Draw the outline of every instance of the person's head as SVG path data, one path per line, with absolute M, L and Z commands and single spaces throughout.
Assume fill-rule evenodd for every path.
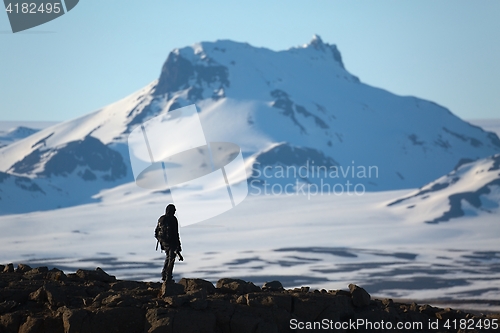
M 176 210 L 175 206 L 173 204 L 169 204 L 166 208 L 166 215 L 174 215 Z

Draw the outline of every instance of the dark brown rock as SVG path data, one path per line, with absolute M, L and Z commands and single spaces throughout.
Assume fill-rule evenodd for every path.
M 99 309 L 91 314 L 90 322 L 91 333 L 142 333 L 145 326 L 145 311 L 139 308 L 129 307 L 118 307 L 114 308 L 109 308 Z
M 147 285 L 144 283 L 139 282 L 135 281 L 118 281 L 113 283 L 109 286 L 114 290 L 117 291 L 127 290 L 142 289 L 146 289 Z
M 48 316 L 44 317 L 40 316 L 28 316 L 26 320 L 19 328 L 19 333 L 64 333 L 63 323 L 61 317 L 57 316 L 53 317 L 54 316 Z
M 231 318 L 230 323 L 230 331 L 232 332 L 247 333 L 251 333 L 256 332 L 258 326 L 261 320 L 260 318 L 242 310 L 243 309 L 237 309 Z
M 14 267 L 12 263 L 10 263 L 5 266 L 4 267 L 3 272 L 14 272 Z
M 216 290 L 213 284 L 209 281 L 208 281 L 201 279 L 194 279 L 182 278 L 179 282 L 179 284 L 183 285 L 186 293 L 187 292 L 194 291 L 202 289 L 206 291 L 207 294 L 211 294 L 215 293 Z
M 366 292 L 366 290 L 356 285 L 350 283 L 349 287 L 352 298 L 353 305 L 356 307 L 364 307 L 370 305 L 371 296 Z
M 332 295 L 346 296 L 350 298 L 351 297 L 351 293 L 347 291 L 343 290 L 330 290 L 328 293 Z
M 276 281 L 266 282 L 264 283 L 262 287 L 262 290 L 269 291 L 280 291 L 284 290 L 283 286 L 281 283 L 281 282 L 274 280 Z
M 38 317 L 28 316 L 26 320 L 19 328 L 19 333 L 40 333 L 44 332 L 43 323 L 43 319 Z
M 44 266 L 42 267 L 40 267 L 34 268 L 24 273 L 23 277 L 26 279 L 33 280 L 42 280 L 46 278 L 46 275 L 48 271 L 48 268 Z
M 192 298 L 188 295 L 176 295 L 172 296 L 168 296 L 163 299 L 168 306 L 176 308 L 188 303 Z
M 44 287 L 47 300 L 50 305 L 56 308 L 60 307 L 66 304 L 67 300 L 67 296 L 65 292 L 58 286 L 52 285 L 47 283 Z
M 420 312 L 431 317 L 432 317 L 436 316 L 434 315 L 440 310 L 436 308 L 429 305 L 424 305 L 419 308 L 419 312 Z
M 208 310 L 214 313 L 216 317 L 216 325 L 220 328 L 222 332 L 231 332 L 231 319 L 235 311 L 236 307 L 235 305 L 231 303 L 219 298 L 217 298 L 208 300 Z
M 210 282 L 198 279 L 183 279 L 180 284 L 125 281 L 105 282 L 95 278 L 100 272 L 80 271 L 78 276 L 64 278 L 65 274 L 61 271 L 54 269 L 47 271 L 43 268 L 30 269 L 21 264 L 15 272 L 1 272 L 0 277 L 0 333 L 86 333 L 117 332 L 121 333 L 208 332 L 224 333 L 229 332 L 290 332 L 290 319 L 302 321 L 320 322 L 324 319 L 335 322 L 362 319 L 372 322 L 425 322 L 441 319 L 459 319 L 500 318 L 498 314 L 481 317 L 450 309 L 440 309 L 426 305 L 395 303 L 391 299 L 373 300 L 364 289 L 354 285 L 350 285 L 351 292 L 318 290 L 310 293 L 307 287 L 271 292 L 267 286 L 262 290 L 251 283 L 236 279 L 220 279 L 216 289 Z
M 49 316 L 44 318 L 44 329 L 46 333 L 65 333 L 62 318 L 62 316 L 52 317 Z
M 55 269 L 50 270 L 46 275 L 46 279 L 56 281 L 63 281 L 67 279 L 67 277 L 64 273 L 64 272 L 60 270 L 53 268 Z
M 435 315 L 438 319 L 445 320 L 452 319 L 455 317 L 455 313 L 452 309 L 448 308 L 447 309 L 435 313 Z
M 150 333 L 173 333 L 173 325 L 174 311 L 172 310 L 161 308 L 156 308 L 154 309 L 149 309 L 146 314 L 146 319 L 145 332 Z
M 392 299 L 386 299 L 388 298 L 382 300 L 382 304 L 386 307 L 393 307 L 394 305 L 394 303 Z
M 419 310 L 419 305 L 417 303 L 413 302 L 410 305 L 409 310 L 415 312 Z
M 49 271 L 48 268 L 49 267 L 43 266 L 39 267 L 37 267 L 30 270 L 29 273 L 32 274 L 40 274 L 47 273 Z
M 91 304 L 92 304 L 92 307 L 97 308 L 101 307 L 103 304 L 102 305 L 103 300 L 107 299 L 109 296 L 113 296 L 114 294 L 114 293 L 109 291 L 105 291 L 100 293 L 94 297 Z
M 164 282 L 161 287 L 160 296 L 161 297 L 180 295 L 185 293 L 183 285 L 171 282 Z
M 19 329 L 19 327 L 21 324 L 21 313 L 19 312 L 13 312 L 15 313 L 10 313 L 0 316 L 0 332 L 2 327 L 3 328 L 5 333 L 18 333 Z
M 399 312 L 395 309 L 397 308 L 391 307 L 387 307 L 383 310 L 386 312 L 390 315 L 391 319 L 400 319 L 400 317 Z
M 116 280 L 115 276 L 112 276 L 108 274 L 103 270 L 101 268 L 97 267 L 95 271 L 87 270 L 83 270 L 81 269 L 77 270 L 76 275 L 80 278 L 84 280 L 98 281 L 105 282 L 115 282 Z
M 193 298 L 189 303 L 190 307 L 196 310 L 203 310 L 207 308 L 208 304 L 208 302 L 206 298 Z
M 208 305 L 207 298 L 207 291 L 204 289 L 199 289 L 201 290 L 191 291 L 186 294 L 191 298 L 189 303 L 190 307 L 196 310 L 201 310 L 206 309 Z
M 29 294 L 29 300 L 40 303 L 43 303 L 47 301 L 47 295 L 44 287 L 40 287 L 40 288 L 33 292 Z
M 277 308 L 273 307 L 267 309 L 267 313 L 269 314 L 269 320 L 273 321 L 277 326 L 279 332 L 286 332 L 290 331 L 290 321 L 294 316 L 289 312 L 282 308 Z
M 272 295 L 261 293 L 250 293 L 245 295 L 246 305 L 253 307 L 274 307 L 281 308 L 287 311 L 287 312 L 291 312 L 292 306 L 292 296 L 284 294 L 270 294 Z
M 19 264 L 15 271 L 19 273 L 24 274 L 26 272 L 30 271 L 32 268 L 29 266 L 25 264 L 21 264 L 23 263 Z
M 294 295 L 293 302 L 293 310 L 292 314 L 307 321 L 314 321 L 319 318 L 323 319 L 325 318 L 338 321 L 342 317 L 352 315 L 355 311 L 352 304 L 351 298 L 346 296 L 335 296 L 309 293 L 305 294 L 298 293 Z
M 226 293 L 243 294 L 260 291 L 260 288 L 256 286 L 251 282 L 247 282 L 240 279 L 223 278 L 218 281 L 216 287 L 222 292 Z
M 63 309 L 63 316 L 62 316 L 64 331 L 66 333 L 90 333 L 90 312 L 86 310 L 82 309 Z
M 10 312 L 13 308 L 15 308 L 18 304 L 16 301 L 12 300 L 8 300 L 1 303 L 0 304 L 0 315 L 6 313 Z
M 175 313 L 173 323 L 173 332 L 194 332 L 207 333 L 216 332 L 216 319 L 215 315 L 211 312 L 207 311 L 200 311 L 189 308 L 179 308 Z

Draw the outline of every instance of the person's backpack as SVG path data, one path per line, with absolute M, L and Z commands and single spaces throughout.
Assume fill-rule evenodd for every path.
M 164 217 L 163 217 L 159 219 L 155 230 L 155 238 L 159 241 L 163 249 L 163 243 L 165 243 L 167 241 L 168 237 L 168 224 L 166 223 L 164 223 Z

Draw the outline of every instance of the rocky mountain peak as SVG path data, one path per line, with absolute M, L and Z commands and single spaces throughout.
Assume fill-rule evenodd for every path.
M 314 34 L 311 40 L 308 45 L 310 45 L 318 49 L 324 49 L 325 45 L 322 39 L 318 34 Z
M 314 34 L 311 40 L 308 45 L 307 43 L 305 46 L 307 48 L 312 48 L 319 51 L 331 53 L 331 54 L 336 61 L 341 67 L 341 68 L 345 69 L 340 52 L 335 44 L 332 44 L 324 43 L 322 39 L 319 35 L 315 34 Z

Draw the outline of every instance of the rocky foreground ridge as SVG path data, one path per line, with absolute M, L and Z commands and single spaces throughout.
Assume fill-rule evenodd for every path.
M 396 303 L 390 299 L 374 300 L 363 288 L 350 284 L 349 291 L 339 290 L 311 290 L 307 287 L 285 290 L 278 281 L 266 283 L 262 288 L 238 279 L 220 278 L 215 287 L 210 281 L 183 278 L 177 283 L 168 283 L 125 281 L 118 280 L 101 269 L 91 270 L 79 270 L 75 273 L 67 274 L 55 268 L 50 270 L 46 267 L 33 268 L 20 263 L 17 268 L 10 264 L 0 266 L 0 333 L 94 333 L 227 332 L 235 333 L 256 332 L 312 332 L 311 325 L 324 325 L 320 331 L 351 332 L 483 332 L 500 330 L 478 328 L 477 323 L 498 322 L 500 315 L 475 315 L 450 309 L 442 309 L 426 305 Z M 453 327 L 453 319 L 458 326 L 461 320 L 476 323 L 476 327 L 468 330 Z M 396 329 L 397 323 L 411 323 L 422 322 L 422 328 Z M 430 328 L 428 323 L 438 323 L 439 329 Z M 444 328 L 447 319 L 452 327 Z M 352 326 L 363 322 L 364 326 Z M 369 329 L 368 322 L 374 327 Z

